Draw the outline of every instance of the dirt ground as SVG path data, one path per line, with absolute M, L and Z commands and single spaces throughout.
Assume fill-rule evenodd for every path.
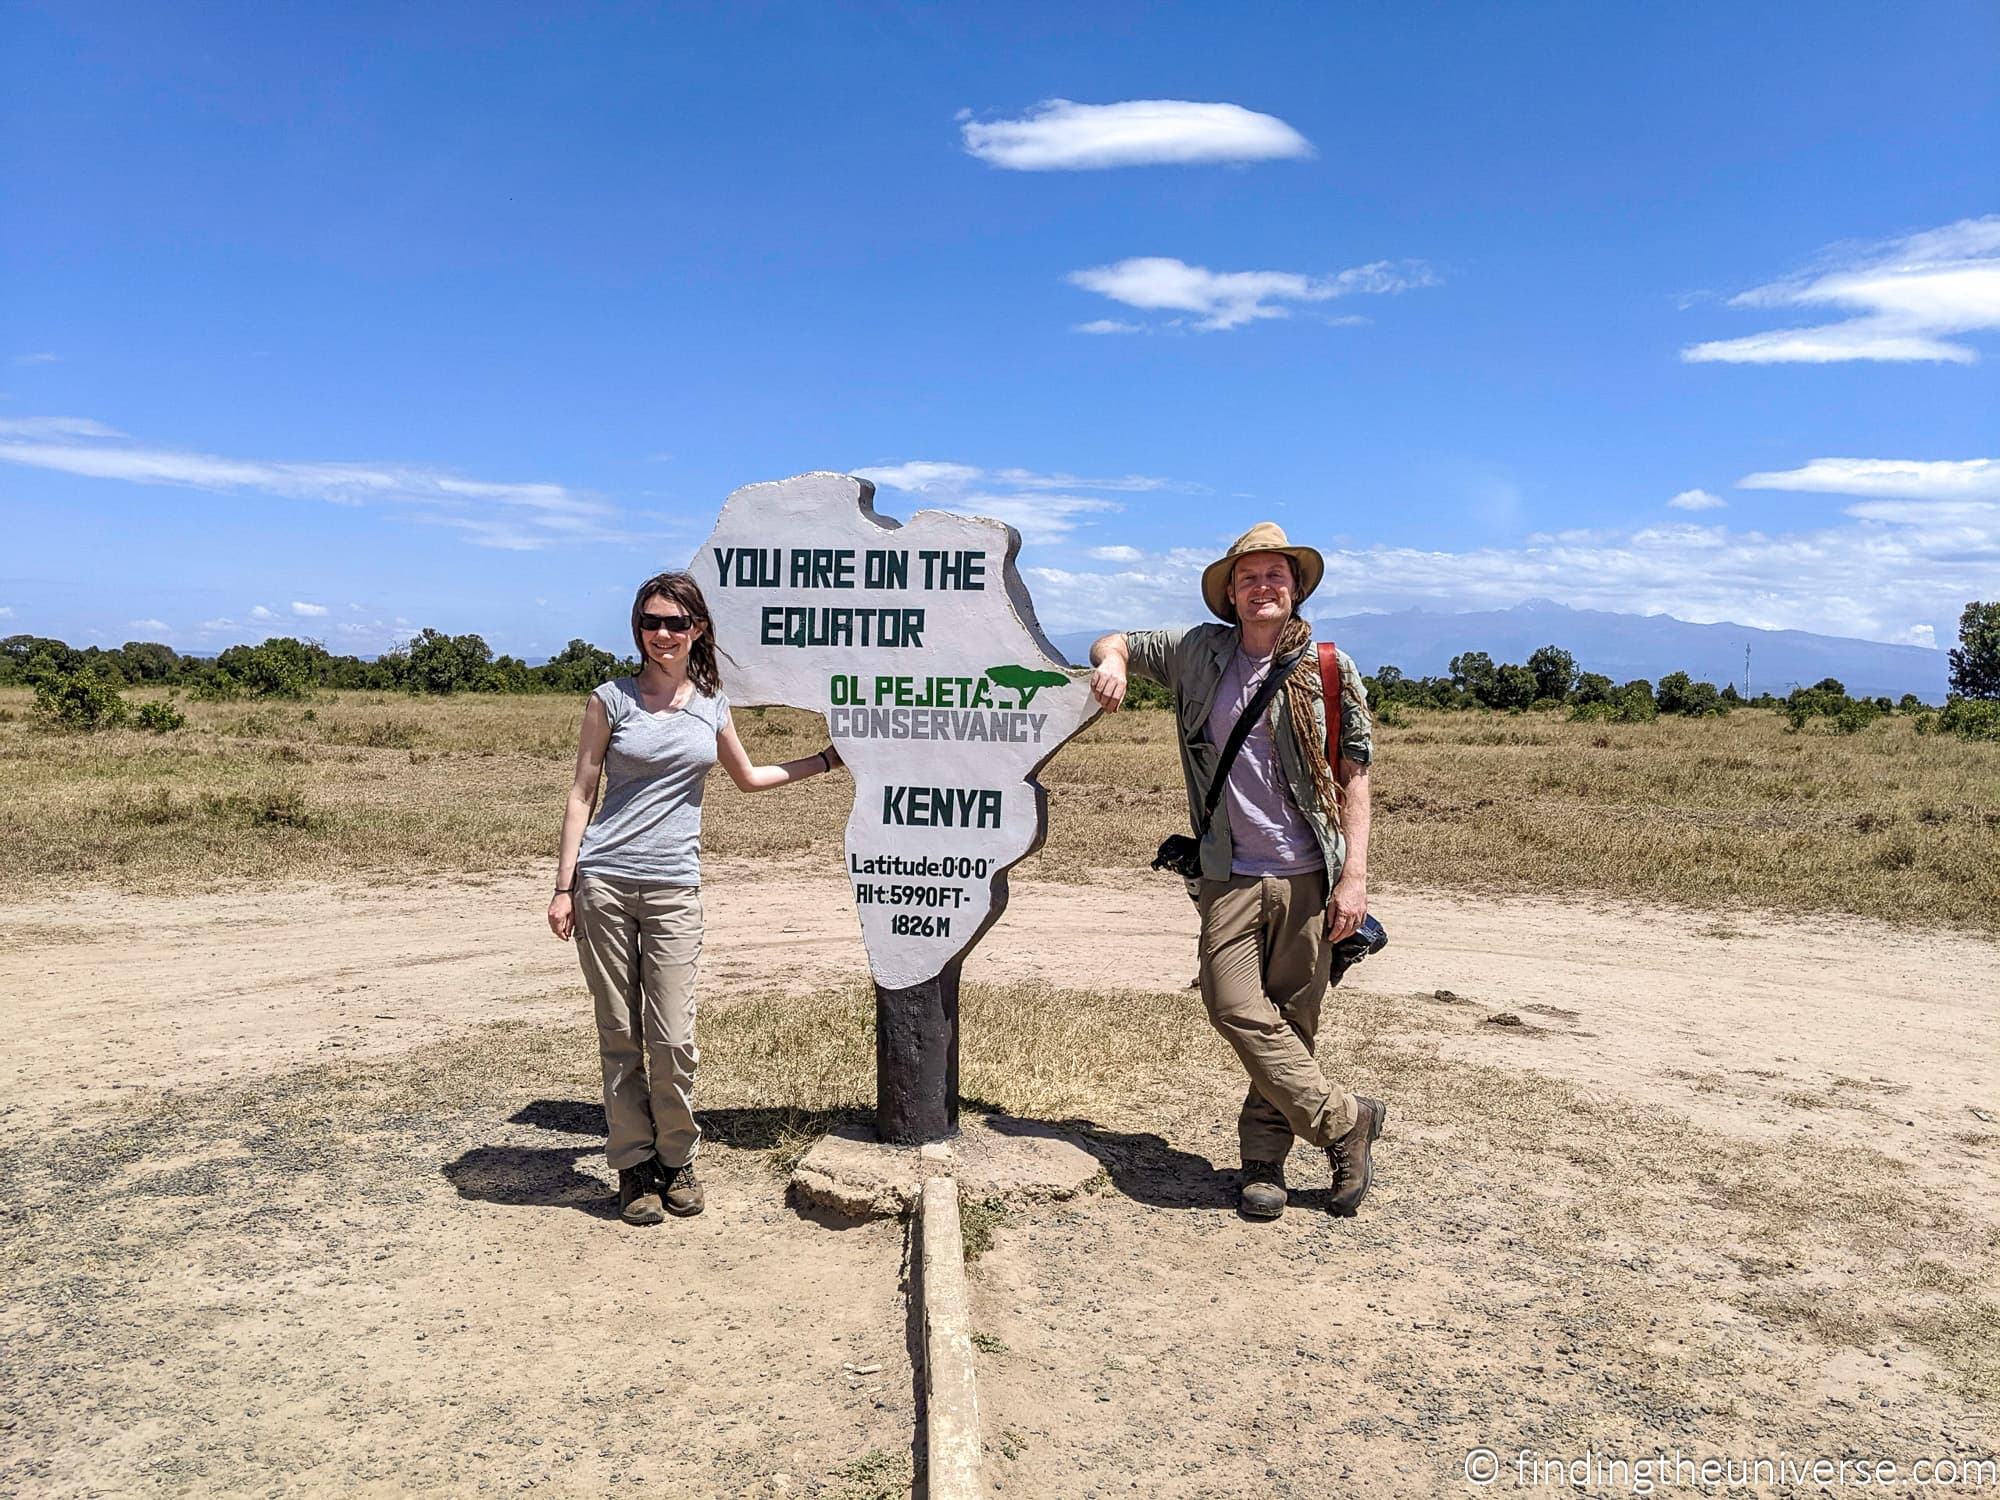
M 1177 1083 L 1173 1109 L 1108 1108 L 1074 1127 L 1107 1166 L 1104 1190 L 1068 1203 L 1011 1207 L 972 1275 L 989 1477 L 996 1492 L 1048 1495 L 1463 1494 L 1466 1451 L 1692 1456 L 1985 1457 L 2000 1449 L 1991 1335 L 2000 1328 L 2000 946 L 1962 934 L 1386 889 L 1375 902 L 1394 939 L 1335 999 L 1322 1043 L 1332 1064 L 1392 1101 L 1376 1194 L 1355 1222 L 1324 1215 L 1325 1161 L 1294 1156 L 1297 1205 L 1278 1225 L 1248 1225 L 1232 1212 L 1233 1102 L 1226 1059 Z M 608 1216 L 588 1054 L 470 1079 L 451 1073 L 461 1040 L 576 1021 L 585 1005 L 573 954 L 542 926 L 539 872 L 411 888 L 323 885 L 156 899 L 86 892 L 0 907 L 0 1149 L 5 1159 L 6 1375 L 0 1397 L 0 1494 L 497 1492 L 870 1495 L 908 1492 L 917 1408 L 899 1226 L 815 1223 L 786 1205 L 783 1180 L 754 1149 L 710 1151 L 708 1213 L 638 1234 Z M 1192 970 L 1192 910 L 1170 881 L 1126 878 L 1086 886 L 1016 883 L 1008 913 L 967 965 L 966 981 L 1180 994 Z M 710 870 L 703 1002 L 713 1013 L 750 986 L 807 989 L 864 972 L 852 911 L 839 878 L 749 864 Z

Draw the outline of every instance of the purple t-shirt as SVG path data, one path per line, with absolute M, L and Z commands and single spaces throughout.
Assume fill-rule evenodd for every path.
M 1309 824 L 1291 800 L 1276 754 L 1267 708 L 1263 719 L 1252 728 L 1230 770 L 1221 803 L 1227 807 L 1232 850 L 1232 874 L 1255 876 L 1289 876 L 1325 868 L 1324 858 Z M 1225 670 L 1205 729 L 1208 740 L 1219 748 L 1225 744 L 1242 713 L 1272 667 L 1273 657 L 1251 657 L 1239 647 Z M 1273 705 L 1281 708 L 1284 696 L 1282 688 Z

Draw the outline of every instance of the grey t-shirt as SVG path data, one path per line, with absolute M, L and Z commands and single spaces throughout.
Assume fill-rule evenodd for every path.
M 635 679 L 624 677 L 600 685 L 592 694 L 607 710 L 611 733 L 604 760 L 605 785 L 602 803 L 584 835 L 576 866 L 578 872 L 677 887 L 698 887 L 701 806 L 706 775 L 717 761 L 717 735 L 730 722 L 726 695 L 692 692 L 684 708 L 655 713 L 643 707 Z
M 1229 773 L 1222 800 L 1227 811 L 1232 853 L 1231 870 L 1235 875 L 1280 876 L 1301 874 L 1325 867 L 1325 860 L 1310 825 L 1291 800 L 1277 757 L 1268 715 L 1274 710 L 1282 712 L 1286 690 L 1282 689 L 1246 738 Z M 1225 669 L 1206 727 L 1207 738 L 1219 748 L 1227 741 L 1240 716 L 1272 667 L 1273 657 L 1252 657 L 1239 648 Z

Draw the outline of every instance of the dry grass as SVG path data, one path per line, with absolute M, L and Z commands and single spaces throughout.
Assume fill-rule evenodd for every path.
M 1641 725 L 1572 724 L 1556 716 L 1431 713 L 1380 730 L 1374 785 L 1377 828 L 1370 866 L 1377 877 L 1456 889 L 1608 894 L 1704 907 L 1866 914 L 1897 922 L 1940 923 L 2000 931 L 2000 747 L 1916 734 L 1907 718 L 1886 719 L 1858 734 L 1790 733 L 1776 714 L 1743 711 L 1722 720 L 1667 720 Z M 1160 837 L 1186 819 L 1169 718 L 1165 713 L 1134 713 L 1099 722 L 1046 769 L 1052 811 L 1049 841 L 1028 872 L 1079 880 L 1096 867 L 1143 867 Z
M 214 883 L 490 870 L 551 858 L 574 756 L 582 702 L 565 698 L 477 696 L 431 701 L 358 693 L 326 695 L 313 704 L 188 704 L 188 728 L 165 737 L 125 730 L 75 737 L 44 732 L 27 719 L 28 694 L 0 689 L 0 706 L 15 715 L 0 722 L 0 839 L 11 854 L 9 875 L 24 890 L 103 882 L 134 890 L 184 890 Z M 821 780 L 782 797 L 744 798 L 718 776 L 711 781 L 706 845 L 715 855 L 785 855 L 838 845 L 847 813 L 845 782 Z M 826 741 L 821 720 L 802 714 L 748 710 L 739 718 L 759 757 L 782 759 L 810 753 Z
M 1570 724 L 1554 716 L 1420 713 L 1380 732 L 1376 877 L 1458 889 L 1608 894 L 1697 906 L 1840 913 L 2000 930 L 2000 747 L 1914 733 L 1909 719 L 1889 718 L 1854 736 L 1788 732 L 1775 714 L 1742 711 L 1725 720 L 1667 720 L 1645 725 Z M 309 705 L 190 704 L 188 729 L 162 738 L 131 730 L 68 738 L 33 727 L 23 690 L 0 690 L 0 825 L 14 882 L 38 890 L 99 881 L 137 890 L 391 872 L 415 875 L 512 867 L 550 858 L 581 705 L 570 698 L 464 697 L 429 702 L 375 694 L 331 694 Z M 1045 768 L 1051 810 L 1048 844 L 1019 869 L 1023 877 L 1087 882 L 1100 869 L 1138 869 L 1186 815 L 1168 715 L 1139 712 L 1099 721 Z M 832 777 L 777 796 L 743 797 L 718 776 L 710 784 L 705 846 L 718 857 L 788 857 L 839 847 L 851 783 Z M 819 718 L 786 710 L 746 710 L 738 721 L 754 757 L 771 761 L 809 753 L 825 740 Z
M 1868 1349 L 1899 1340 L 1925 1348 L 1972 1401 L 2000 1403 L 2000 1310 L 1986 1294 L 2000 1233 L 1916 1186 L 1900 1161 L 1876 1153 L 1818 1145 L 1803 1133 L 1781 1143 L 1743 1140 L 1705 1129 L 1675 1111 L 1583 1094 L 1559 1078 L 1445 1057 L 1440 1043 L 1478 1023 L 1453 1009 L 1412 1009 L 1404 998 L 1339 991 L 1320 1045 L 1330 1071 L 1397 1102 L 1395 1214 L 1428 1240 L 1476 1239 L 1493 1258 L 1492 1285 L 1556 1273 L 1592 1288 L 1600 1352 L 1668 1398 L 1681 1366 L 1654 1353 L 1660 1321 L 1705 1328 L 1717 1300 L 1804 1344 Z M 312 1173 L 343 1180 L 406 1173 L 411 1142 L 466 1134 L 537 1099 L 574 1100 L 578 1115 L 592 1115 L 597 1064 L 590 1027 L 494 1023 L 452 1045 L 384 1062 L 339 1064 L 197 1093 L 158 1094 L 73 1120 L 64 1140 L 43 1139 L 0 1160 L 0 1186 L 15 1203 L 51 1199 L 42 1174 L 60 1177 L 61 1214 L 28 1210 L 0 1258 L 0 1271 L 30 1299 L 59 1293 L 82 1257 L 142 1273 L 132 1256 L 180 1254 L 173 1235 L 92 1237 L 115 1196 L 197 1193 L 216 1205 L 258 1199 L 261 1172 Z M 969 985 L 963 996 L 964 1095 L 983 1109 L 1066 1124 L 1105 1154 L 1114 1176 L 1170 1137 L 1194 1139 L 1235 1112 L 1241 1075 L 1197 1007 L 1179 996 Z M 783 1159 L 836 1120 L 864 1115 L 873 1097 L 871 991 L 860 983 L 804 994 L 748 996 L 705 1017 L 702 1114 L 714 1143 L 729 1152 Z M 972 1230 L 983 1239 L 1008 1233 L 1004 1220 L 979 1210 Z

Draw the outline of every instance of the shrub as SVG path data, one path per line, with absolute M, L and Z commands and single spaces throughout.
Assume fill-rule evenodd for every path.
M 297 639 L 270 638 L 257 647 L 233 646 L 223 651 L 216 660 L 217 669 L 236 684 L 244 694 L 254 699 L 299 699 L 309 696 L 316 684 L 315 648 Z
M 571 639 L 561 652 L 532 672 L 540 685 L 547 690 L 587 694 L 600 684 L 619 676 L 624 665 L 613 653 L 602 650 L 581 639 Z
M 1482 651 L 1460 653 L 1451 659 L 1448 666 L 1452 684 L 1481 703 L 1491 703 L 1497 675 L 1497 670 L 1489 654 Z
M 1579 677 L 1573 691 L 1573 701 L 1580 706 L 1611 702 L 1616 690 L 1612 680 L 1604 674 L 1588 672 Z
M 1509 663 L 1495 669 L 1492 677 L 1490 695 L 1484 700 L 1492 707 L 1509 710 L 1524 710 L 1531 706 L 1537 697 L 1537 679 L 1535 673 L 1525 666 Z
M 186 715 L 171 701 L 150 701 L 137 709 L 134 719 L 138 727 L 156 734 L 163 734 L 180 730 L 186 724 Z
M 450 636 L 427 626 L 412 639 L 402 654 L 401 670 L 403 686 L 410 692 L 446 695 L 460 691 L 491 691 L 496 685 L 491 668 L 492 651 L 478 634 Z
M 1529 656 L 1527 667 L 1536 679 L 1536 698 L 1564 701 L 1578 684 L 1577 663 L 1571 653 L 1552 644 L 1538 649 Z
M 52 727 L 71 732 L 89 732 L 123 723 L 128 715 L 128 705 L 113 685 L 89 671 L 57 672 L 43 674 L 35 686 L 35 713 Z
M 1649 684 L 1643 680 L 1635 680 L 1622 687 L 1611 689 L 1609 697 L 1578 703 L 1571 711 L 1571 721 L 1589 721 L 1630 723 L 1651 722 L 1657 718 L 1658 709 Z
M 1685 671 L 1677 671 L 1662 678 L 1658 686 L 1657 707 L 1659 712 L 1689 716 L 1717 715 L 1727 711 L 1722 699 L 1712 682 L 1694 682 Z
M 1866 727 L 1881 715 L 1881 710 L 1871 701 L 1849 699 L 1833 716 L 1834 725 L 1842 734 L 1852 734 Z
M 1966 605 L 1960 620 L 1959 645 L 1949 652 L 1951 692 L 1955 697 L 1973 699 L 2000 699 L 2000 601 L 1987 602 L 1973 601 Z
M 1888 710 L 1876 700 L 1848 698 L 1835 679 L 1826 679 L 1814 687 L 1797 689 L 1780 705 L 1792 731 L 1800 731 L 1815 719 L 1824 719 L 1840 733 L 1849 734 L 1862 730 Z
M 1955 734 L 1966 740 L 2000 742 L 2000 699 L 1977 700 L 1965 698 L 1950 699 L 1936 718 L 1937 730 Z

